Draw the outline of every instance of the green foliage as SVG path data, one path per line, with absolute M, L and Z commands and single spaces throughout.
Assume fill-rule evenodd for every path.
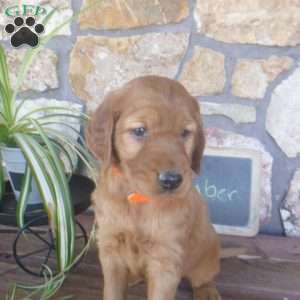
M 92 5 L 75 14 L 52 30 L 48 35 L 41 39 L 39 44 L 36 48 L 28 49 L 18 71 L 16 87 L 13 89 L 10 82 L 8 65 L 4 48 L 0 44 L 0 147 L 19 147 L 27 162 L 26 172 L 23 177 L 22 188 L 19 199 L 16 216 L 18 225 L 23 227 L 23 219 L 26 208 L 26 201 L 31 185 L 32 177 L 35 180 L 55 238 L 56 255 L 60 273 L 53 277 L 50 269 L 45 276 L 45 283 L 37 287 L 26 287 L 18 285 L 13 285 L 6 298 L 10 300 L 16 300 L 17 289 L 34 290 L 22 300 L 30 300 L 32 296 L 39 294 L 42 300 L 50 299 L 57 291 L 64 281 L 66 274 L 78 259 L 74 257 L 75 230 L 73 209 L 68 182 L 68 176 L 65 164 L 61 160 L 60 153 L 64 153 L 72 172 L 76 167 L 72 160 L 75 155 L 83 161 L 94 176 L 93 164 L 93 158 L 88 151 L 84 141 L 80 136 L 80 131 L 73 126 L 70 119 L 83 124 L 87 121 L 88 116 L 78 110 L 74 111 L 68 107 L 49 106 L 44 108 L 34 109 L 24 115 L 19 115 L 25 99 L 16 102 L 20 87 L 33 61 L 46 44 L 65 26 L 78 17 L 81 12 L 101 1 L 96 1 Z M 0 194 L 1 200 L 4 190 L 4 172 L 0 155 Z M 76 138 L 54 129 L 54 124 L 73 132 Z M 56 10 L 54 9 L 43 20 L 44 25 L 48 22 Z M 37 116 L 39 111 L 47 112 L 47 115 Z
M 39 285 L 31 286 L 19 284 L 14 284 L 11 288 L 6 297 L 7 300 L 17 300 L 17 292 L 25 292 L 27 296 L 21 296 L 23 297 L 18 299 L 23 300 L 33 300 L 37 299 L 44 300 L 49 300 L 52 296 L 56 294 L 62 285 L 68 273 L 73 266 L 77 264 L 82 257 L 86 254 L 91 244 L 94 240 L 95 234 L 95 226 L 94 224 L 90 234 L 90 238 L 87 244 L 84 248 L 68 267 L 64 271 L 57 274 L 58 275 L 53 275 L 52 271 L 46 265 L 44 267 L 46 271 L 44 274 L 44 283 Z M 72 299 L 72 295 L 68 295 L 57 299 L 58 300 L 66 300 Z

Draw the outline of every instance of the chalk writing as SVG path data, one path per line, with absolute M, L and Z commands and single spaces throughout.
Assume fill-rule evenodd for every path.
M 203 181 L 205 182 L 201 188 L 198 183 L 196 187 L 202 194 L 203 194 L 206 199 L 210 201 L 229 202 L 233 202 L 239 200 L 239 198 L 238 191 L 234 189 L 233 190 L 226 188 L 220 188 L 218 187 L 214 184 L 210 183 L 208 179 L 207 179 Z
M 260 176 L 261 165 L 260 162 L 260 154 L 249 150 L 221 149 L 207 148 L 204 156 L 202 162 L 200 175 L 194 178 L 194 185 L 206 201 L 210 219 L 214 225 L 218 233 L 233 234 L 252 236 L 257 233 L 259 226 L 259 206 Z

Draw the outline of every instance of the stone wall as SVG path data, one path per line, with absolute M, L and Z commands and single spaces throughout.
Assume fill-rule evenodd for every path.
M 93 110 L 101 101 L 104 94 L 136 76 L 148 74 L 164 75 L 181 81 L 192 94 L 200 100 L 205 123 L 208 145 L 219 147 L 248 148 L 262 152 L 261 213 L 261 231 L 279 234 L 300 235 L 300 160 L 298 156 L 300 149 L 300 0 L 156 0 L 102 0 L 98 5 L 87 11 L 75 22 L 63 29 L 41 54 L 32 67 L 22 87 L 23 97 L 34 98 L 45 97 L 86 103 L 88 110 Z M 85 5 L 90 5 L 95 0 L 63 0 L 46 0 L 42 1 L 28 0 L 26 4 L 41 4 L 48 8 L 57 7 L 57 13 L 45 30 L 49 32 L 54 25 L 62 21 Z M 24 54 L 24 50 L 12 50 L 6 34 L 1 30 L 0 38 L 8 50 L 13 82 L 17 68 Z M 0 29 L 11 19 L 4 17 L 3 8 L 17 1 L 0 0 Z

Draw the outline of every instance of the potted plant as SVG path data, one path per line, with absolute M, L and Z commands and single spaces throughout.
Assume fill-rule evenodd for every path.
M 38 194 L 44 205 L 55 239 L 57 263 L 60 271 L 68 270 L 74 259 L 74 218 L 73 209 L 68 182 L 68 176 L 76 168 L 76 157 L 80 158 L 92 171 L 90 162 L 92 159 L 81 136 L 78 124 L 85 121 L 87 117 L 80 109 L 58 105 L 52 105 L 37 107 L 33 105 L 31 109 L 24 111 L 26 99 L 16 101 L 18 92 L 27 71 L 34 58 L 49 40 L 61 27 L 68 23 L 71 18 L 56 28 L 40 42 L 38 47 L 27 50 L 25 57 L 19 71 L 16 87 L 13 89 L 11 85 L 5 51 L 0 44 L 0 144 L 2 157 L 0 167 L 0 197 L 4 193 L 5 167 L 11 168 L 10 161 L 15 163 L 18 159 L 17 173 L 24 172 L 19 192 L 13 182 L 18 198 L 16 218 L 19 226 L 23 226 L 23 218 L 28 198 L 33 198 Z M 15 173 L 9 168 L 8 173 Z M 13 154 L 14 159 L 10 159 Z
M 64 132 L 64 135 L 77 141 L 80 137 L 78 133 L 81 124 L 80 120 L 76 120 L 74 116 L 80 116 L 80 112 L 82 111 L 82 105 L 75 103 L 71 103 L 67 101 L 59 101 L 51 99 L 46 99 L 42 98 L 37 100 L 26 100 L 20 108 L 15 124 L 19 124 L 23 122 L 29 117 L 35 120 L 41 120 L 44 127 L 48 129 L 54 129 L 58 132 Z M 12 141 L 7 140 L 8 128 L 1 123 L 0 132 L 2 134 L 0 137 L 0 149 L 4 163 L 5 161 L 5 169 L 17 200 L 18 200 L 21 194 L 23 176 L 26 170 L 27 162 L 20 148 Z M 68 145 L 58 151 L 59 156 L 63 159 L 65 172 L 70 175 L 75 171 L 77 163 L 77 155 L 71 151 L 66 152 L 64 148 Z M 26 204 L 29 205 L 40 204 L 42 200 L 39 193 L 37 184 L 33 178 L 29 187 L 28 193 L 26 196 Z M 67 111 L 68 108 L 68 113 L 73 115 L 60 117 L 61 110 L 63 108 Z M 61 123 L 53 122 L 55 116 L 55 121 L 64 121 Z M 46 107 L 50 107 L 52 109 L 43 109 Z M 16 103 L 19 105 L 20 101 Z M 58 114 L 57 109 L 59 109 Z

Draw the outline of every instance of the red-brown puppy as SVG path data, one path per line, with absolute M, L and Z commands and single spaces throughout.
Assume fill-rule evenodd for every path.
M 205 142 L 198 104 L 182 85 L 173 80 L 155 76 L 147 76 L 132 80 L 120 89 L 109 94 L 93 115 L 87 130 L 87 139 L 89 147 L 101 162 L 101 168 L 99 182 L 93 197 L 97 230 L 97 240 L 104 277 L 104 300 L 125 300 L 129 277 L 144 278 L 148 284 L 148 300 L 174 300 L 177 287 L 182 277 L 189 279 L 193 287 L 195 300 L 216 300 L 220 298 L 213 284 L 214 276 L 219 272 L 219 244 L 217 236 L 209 220 L 206 205 L 192 183 L 193 171 L 198 173 Z

